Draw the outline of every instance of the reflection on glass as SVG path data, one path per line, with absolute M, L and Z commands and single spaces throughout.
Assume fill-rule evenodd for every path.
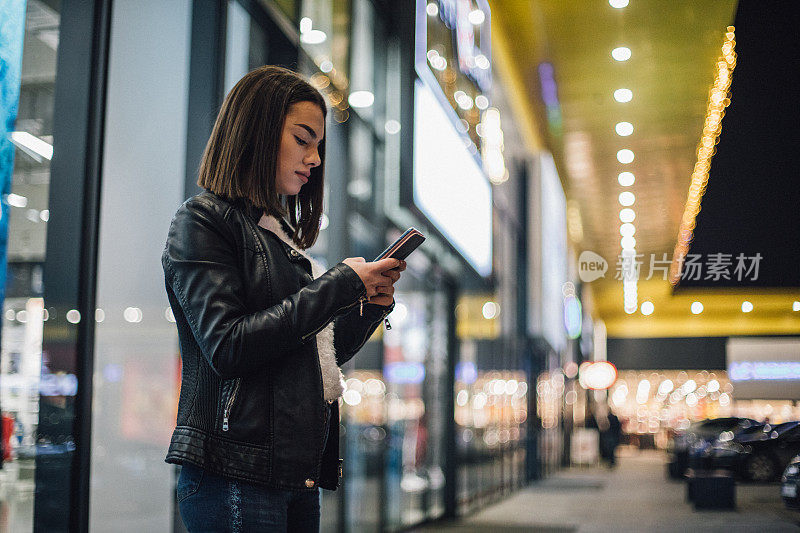
M 350 69 L 351 2 L 346 0 L 307 0 L 302 3 L 300 20 L 297 22 L 300 35 L 301 46 L 310 57 L 318 71 L 311 76 L 310 81 L 327 99 L 331 107 L 333 121 L 340 123 L 346 122 L 350 115 L 350 106 L 348 102 L 348 94 L 351 89 Z
M 377 66 L 376 57 L 375 27 L 376 19 L 370 0 L 353 0 L 353 55 L 351 64 L 350 105 L 359 109 L 359 114 L 369 121 L 374 115 L 373 104 L 375 93 L 375 84 L 374 73 Z
M 22 47 L 21 83 L 17 114 L 10 138 L 15 148 L 11 192 L 8 196 L 8 230 L 6 286 L 2 312 L 2 353 L 0 357 L 0 398 L 2 438 L 2 452 L 0 475 L 0 531 L 31 531 L 33 527 L 33 504 L 37 434 L 40 417 L 45 417 L 49 426 L 55 433 L 46 445 L 50 449 L 70 452 L 74 447 L 72 440 L 72 419 L 66 404 L 76 391 L 77 381 L 68 363 L 63 370 L 56 361 L 43 365 L 42 356 L 43 323 L 51 311 L 44 308 L 42 271 L 45 258 L 46 237 L 49 214 L 48 200 L 53 138 L 53 101 L 60 16 L 55 9 L 38 0 L 29 0 L 20 15 L 24 20 L 24 40 Z M 14 8 L 7 6 L 3 15 L 9 16 Z M 5 29 L 10 29 L 12 20 L 4 20 Z
M 540 459 L 544 472 L 548 473 L 557 469 L 561 460 L 562 440 L 563 442 L 561 423 L 565 401 L 566 381 L 564 374 L 560 369 L 556 369 L 551 372 L 544 372 L 538 376 L 536 388 L 537 402 L 537 415 L 541 422 Z
M 445 376 L 446 344 L 446 314 L 444 310 L 445 300 L 442 292 L 415 286 L 415 280 L 409 277 L 402 280 L 403 291 L 395 294 L 399 307 L 394 318 L 393 328 L 384 334 L 384 370 L 388 391 L 388 421 L 390 428 L 387 459 L 387 496 L 390 501 L 398 502 L 390 505 L 388 513 L 388 525 L 395 528 L 406 526 L 440 516 L 443 512 L 443 431 L 445 424 L 442 393 Z

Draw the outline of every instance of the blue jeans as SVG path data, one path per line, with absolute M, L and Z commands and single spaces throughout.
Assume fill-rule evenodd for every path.
M 233 533 L 257 531 L 279 532 L 318 533 L 320 524 L 320 494 L 318 488 L 310 491 L 275 489 L 238 480 L 222 477 L 190 463 L 184 463 L 177 484 L 177 499 L 181 516 L 185 525 L 190 533 L 205 532 L 228 532 Z M 326 440 L 330 416 L 328 408 L 325 424 Z
M 217 475 L 190 463 L 184 463 L 177 484 L 177 496 L 181 517 L 189 532 L 228 532 L 232 533 L 256 531 L 283 532 L 309 532 L 318 533 L 320 521 L 320 498 L 319 489 L 308 491 L 275 489 Z

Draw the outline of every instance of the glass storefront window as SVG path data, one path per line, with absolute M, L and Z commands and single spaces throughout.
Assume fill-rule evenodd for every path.
M 250 15 L 237 0 L 229 0 L 228 5 L 226 40 L 226 55 L 224 80 L 224 91 L 226 95 L 244 75 L 255 68 L 267 64 L 267 38 L 263 29 L 251 19 Z
M 367 0 L 357 0 L 352 3 L 320 0 L 304 2 L 302 7 L 303 17 L 300 22 L 301 43 L 315 65 L 313 72 L 308 72 L 311 82 L 328 100 L 333 121 L 338 124 L 347 122 L 351 125 L 348 134 L 351 173 L 348 173 L 347 192 L 359 205 L 355 207 L 370 219 L 380 207 L 377 192 L 378 177 L 375 170 L 380 171 L 382 161 L 376 160 L 383 152 L 380 140 L 383 134 L 386 99 L 384 94 L 386 71 L 386 48 L 383 42 L 384 31 L 371 3 Z
M 386 460 L 387 528 L 394 529 L 410 526 L 423 520 L 440 516 L 443 511 L 444 461 L 442 429 L 446 423 L 441 409 L 444 399 L 442 395 L 446 369 L 446 318 L 445 299 L 442 292 L 427 286 L 426 282 L 409 274 L 402 278 L 395 295 L 396 307 L 392 317 L 392 329 L 384 332 L 384 355 L 383 372 L 387 390 L 386 402 L 388 433 Z
M 395 528 L 419 522 L 424 518 L 424 503 L 421 496 L 428 486 L 428 481 L 424 476 L 424 462 L 428 444 L 425 404 L 422 394 L 422 384 L 425 380 L 426 340 L 426 310 L 424 294 L 407 293 L 395 295 L 400 309 L 393 328 L 384 335 L 384 373 L 387 383 L 387 420 L 389 428 L 389 437 L 386 461 L 387 477 L 387 500 L 395 503 L 388 508 L 388 523 Z
M 376 94 L 375 83 L 375 70 L 380 61 L 376 61 L 376 36 L 381 34 L 375 30 L 376 18 L 372 4 L 369 0 L 353 0 L 353 7 L 352 48 L 353 54 L 351 62 L 350 104 L 354 107 L 365 120 L 370 120 L 374 114 L 374 102 Z
M 344 397 L 343 418 L 346 423 L 345 444 L 347 527 L 351 531 L 398 530 L 423 521 L 440 517 L 444 513 L 443 433 L 446 416 L 442 409 L 446 366 L 446 314 L 444 292 L 424 287 L 425 282 L 409 273 L 402 278 L 395 296 L 396 306 L 391 318 L 391 329 L 380 328 L 353 361 L 353 370 L 346 372 L 347 386 Z
M 386 443 L 387 433 L 385 401 L 386 395 L 386 386 L 380 369 L 361 369 L 347 373 L 347 387 L 342 408 L 342 420 L 345 424 L 345 478 L 343 482 L 347 497 L 348 531 L 374 531 L 380 528 L 382 510 L 381 503 L 384 448 Z M 370 351 L 379 350 L 373 337 L 365 348 Z M 361 360 L 365 355 L 361 353 L 357 357 Z
M 561 452 L 563 444 L 562 425 L 566 381 L 563 372 L 558 369 L 551 372 L 545 372 L 539 375 L 536 381 L 537 409 L 537 415 L 541 421 L 540 460 L 545 474 L 555 471 L 561 463 Z
M 172 217 L 184 198 L 188 96 L 188 78 L 173 74 L 189 71 L 192 2 L 186 1 L 143 0 L 115 3 L 111 19 L 103 154 L 98 235 L 96 310 L 92 318 L 95 323 L 92 417 L 89 530 L 96 531 L 168 531 L 173 522 L 174 467 L 163 463 L 176 420 L 180 375 L 180 361 L 174 317 L 168 303 L 160 261 Z
M 344 123 L 350 118 L 350 107 L 348 96 L 351 89 L 350 70 L 351 20 L 352 16 L 350 0 L 307 0 L 302 2 L 301 11 L 301 18 L 297 23 L 302 48 L 310 58 L 314 65 L 313 72 L 307 66 L 304 70 L 310 75 L 310 81 L 328 100 L 333 120 L 337 123 Z
M 57 3 L 28 0 L 24 14 L 24 40 L 22 44 L 21 82 L 17 116 L 11 137 L 15 147 L 11 192 L 4 201 L 8 202 L 8 234 L 6 288 L 2 319 L 2 353 L 0 357 L 0 408 L 2 412 L 2 469 L 0 473 L 0 513 L 3 517 L 2 529 L 9 531 L 31 531 L 33 527 L 33 503 L 37 430 L 40 416 L 47 416 L 49 421 L 64 430 L 60 441 L 48 444 L 65 447 L 71 440 L 71 418 L 63 416 L 64 395 L 74 394 L 77 384 L 74 375 L 59 371 L 57 361 L 42 362 L 43 321 L 47 319 L 49 311 L 44 308 L 42 275 L 45 256 L 52 147 L 54 93 L 60 20 Z M 40 391 L 43 406 L 40 414 Z
M 512 349 L 504 343 L 501 333 L 500 307 L 496 295 L 482 294 L 465 294 L 460 297 L 456 310 L 456 326 L 460 347 L 455 367 L 454 410 L 456 433 L 455 439 L 458 459 L 457 478 L 457 512 L 463 515 L 484 505 L 502 491 L 518 486 L 523 476 L 529 390 L 526 373 L 519 369 Z
M 521 449 L 526 437 L 527 405 L 528 388 L 524 372 L 507 370 L 482 370 L 463 360 L 457 367 L 455 411 L 456 429 L 456 443 L 460 462 L 458 503 L 462 514 L 481 505 L 481 501 L 500 490 L 516 486 L 524 466 L 524 453 Z

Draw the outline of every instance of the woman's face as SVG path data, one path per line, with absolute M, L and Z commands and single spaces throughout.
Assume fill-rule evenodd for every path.
M 277 164 L 276 189 L 279 194 L 288 195 L 297 195 L 301 188 L 310 178 L 311 169 L 320 165 L 321 161 L 318 150 L 319 144 L 324 136 L 324 116 L 319 106 L 314 103 L 305 101 L 295 103 L 290 106 L 286 116 L 281 136 Z

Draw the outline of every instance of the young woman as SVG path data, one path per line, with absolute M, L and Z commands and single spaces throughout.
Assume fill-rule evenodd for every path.
M 168 296 L 177 324 L 182 362 L 182 381 L 177 419 L 166 461 L 183 465 L 176 490 L 182 517 L 189 531 L 319 531 L 319 487 L 335 490 L 340 480 L 338 399 L 344 388 L 339 366 L 353 357 L 393 308 L 393 287 L 406 263 L 393 259 L 365 263 L 364 258 L 349 258 L 325 271 L 304 252 L 318 237 L 322 213 L 326 105 L 322 95 L 296 73 L 279 67 L 265 66 L 250 72 L 236 84 L 224 101 L 202 159 L 198 184 L 206 190 L 183 203 L 172 222 L 162 259 Z

